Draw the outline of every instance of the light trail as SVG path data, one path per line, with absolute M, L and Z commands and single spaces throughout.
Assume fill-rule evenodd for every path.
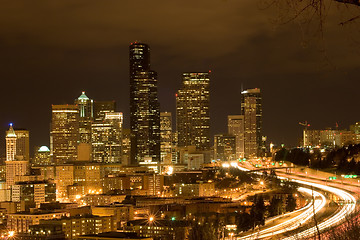
M 299 211 L 303 210 L 304 211 L 297 216 L 296 216 L 288 220 L 269 228 L 264 229 L 252 234 L 247 235 L 242 237 L 238 237 L 235 239 L 254 239 L 270 237 L 287 232 L 293 230 L 297 228 L 309 220 L 313 215 L 312 202 L 302 209 L 296 210 Z M 304 192 L 310 195 L 314 194 L 315 200 L 314 204 L 315 212 L 316 213 L 324 207 L 326 203 L 326 199 L 324 195 L 319 192 L 306 188 L 300 187 L 298 191 Z M 276 217 L 278 218 L 283 217 L 283 215 Z M 320 197 L 320 200 L 315 198 Z M 296 213 L 296 211 L 292 212 L 292 213 Z
M 326 220 L 318 224 L 319 231 L 323 232 L 328 229 L 340 224 L 348 216 L 355 212 L 356 206 L 356 198 L 347 192 L 335 187 L 332 187 L 317 183 L 296 179 L 291 179 L 292 181 L 328 192 L 338 196 L 345 204 L 339 211 L 332 216 Z M 236 239 L 250 239 L 254 238 L 258 239 L 263 238 L 272 237 L 279 234 L 294 230 L 309 220 L 314 216 L 313 209 L 311 208 L 312 204 L 303 208 L 304 212 L 295 217 L 277 225 L 243 237 L 236 237 Z M 316 191 L 311 190 L 307 188 L 298 188 L 304 191 L 309 191 L 313 192 L 315 199 L 314 206 L 315 210 L 315 214 L 326 205 L 326 199 L 324 195 Z M 307 238 L 313 236 L 317 231 L 316 227 L 314 226 L 290 237 L 286 237 L 281 239 L 291 240 L 296 239 Z M 238 166 L 237 166 L 240 170 L 245 171 L 249 171 L 251 170 Z M 290 179 L 289 177 L 279 176 L 280 179 Z M 316 200 L 316 196 L 320 196 L 321 200 L 317 199 Z M 257 174 L 262 175 L 262 172 Z M 293 224 L 297 222 L 299 224 Z M 292 224 L 292 226 L 288 225 Z
M 302 184 L 312 185 L 314 187 L 319 188 L 332 193 L 338 196 L 345 201 L 345 205 L 338 212 L 328 219 L 318 224 L 318 227 L 320 232 L 335 226 L 341 223 L 346 217 L 355 212 L 355 205 L 356 201 L 355 197 L 348 193 L 340 189 L 320 184 L 307 182 L 300 180 L 293 180 Z M 308 237 L 313 236 L 314 232 L 317 231 L 315 226 L 299 233 L 287 238 L 285 238 L 286 240 L 304 238 Z

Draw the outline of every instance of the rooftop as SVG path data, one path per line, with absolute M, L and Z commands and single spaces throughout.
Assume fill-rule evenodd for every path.
M 84 90 L 80 96 L 79 96 L 78 100 L 89 100 L 89 99 L 86 95 Z
M 84 235 L 79 238 L 83 238 L 92 237 L 97 238 L 106 238 L 123 239 L 148 239 L 150 238 L 139 237 L 136 233 L 132 232 L 107 232 L 103 233 L 95 234 Z

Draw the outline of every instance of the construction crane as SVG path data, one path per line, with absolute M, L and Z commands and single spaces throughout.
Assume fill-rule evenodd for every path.
M 302 125 L 304 128 L 304 130 L 308 130 L 306 129 L 311 126 L 310 125 L 307 121 L 303 122 L 299 122 L 299 125 Z

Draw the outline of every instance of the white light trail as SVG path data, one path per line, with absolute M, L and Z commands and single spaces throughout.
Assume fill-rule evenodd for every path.
M 331 228 L 339 224 L 344 221 L 346 217 L 354 213 L 356 208 L 356 198 L 347 192 L 335 187 L 332 187 L 317 183 L 309 182 L 301 180 L 296 179 L 292 179 L 292 181 L 328 192 L 338 196 L 346 204 L 338 212 L 326 220 L 318 224 L 319 231 L 322 232 L 327 229 Z M 246 239 L 257 238 L 255 239 L 270 237 L 274 236 L 278 234 L 293 230 L 299 227 L 304 223 L 309 220 L 313 217 L 313 209 L 311 208 L 312 204 L 308 205 L 303 208 L 304 212 L 293 218 L 272 227 L 259 231 L 259 232 L 242 237 L 238 237 L 235 239 Z M 314 205 L 315 213 L 325 206 L 326 202 L 324 195 L 316 191 L 311 190 L 307 188 L 298 188 L 304 191 L 313 191 L 315 199 Z M 305 238 L 313 236 L 316 230 L 315 226 L 289 237 L 283 239 L 289 240 Z M 251 170 L 238 166 L 237 166 L 240 170 L 245 171 L 249 171 Z M 278 177 L 281 179 L 289 179 L 289 177 Z M 315 196 L 320 196 L 321 200 L 317 197 Z
M 269 228 L 267 228 L 256 233 L 250 234 L 246 236 L 242 237 L 238 237 L 237 239 L 250 239 L 254 238 L 254 239 L 270 237 L 289 231 L 296 229 L 307 221 L 313 216 L 313 212 L 312 203 L 311 203 L 301 209 L 297 210 L 298 211 L 304 211 L 296 216 L 288 220 Z M 316 214 L 319 211 L 324 207 L 326 203 L 326 199 L 324 195 L 319 192 L 306 188 L 300 187 L 298 191 L 304 192 L 310 195 L 313 193 L 315 198 L 320 197 L 320 199 L 315 199 L 314 206 Z M 283 217 L 285 215 L 281 215 L 276 218 Z M 289 214 L 296 213 L 296 211 L 289 213 Z

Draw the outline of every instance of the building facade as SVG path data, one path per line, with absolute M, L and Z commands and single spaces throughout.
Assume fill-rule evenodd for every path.
M 210 81 L 209 77 L 209 73 L 204 73 L 192 72 L 190 73 L 183 73 L 182 80 L 182 85 L 176 95 L 176 127 L 178 135 L 178 147 L 196 146 L 197 150 L 210 150 L 210 98 L 209 85 Z
M 246 90 L 241 93 L 241 112 L 244 117 L 244 140 L 245 138 L 244 147 L 244 153 L 246 158 L 256 157 L 260 155 L 263 146 L 262 135 L 262 99 L 260 89 L 256 88 L 254 89 L 250 89 Z
M 77 105 L 52 105 L 52 117 L 50 139 L 50 148 L 54 163 L 56 164 L 60 164 L 77 159 L 77 147 L 79 140 L 79 109 Z
M 92 157 L 93 161 L 97 162 L 108 163 L 121 163 L 122 159 L 122 152 L 121 148 L 122 142 L 122 134 L 123 114 L 120 112 L 106 112 L 103 121 L 97 121 L 92 124 Z
M 79 138 L 80 143 L 91 143 L 91 124 L 94 116 L 93 109 L 93 100 L 88 98 L 85 93 L 86 92 L 82 92 L 82 94 L 75 100 L 74 104 L 78 106 L 79 112 Z
M 229 115 L 228 118 L 228 134 L 232 135 L 236 137 L 236 158 L 243 158 L 244 156 L 244 116 L 242 115 Z
M 161 112 L 160 115 L 160 126 L 161 146 L 161 162 L 169 164 L 172 160 L 172 146 L 173 142 L 172 135 L 173 137 L 172 126 L 172 116 L 171 112 Z
M 225 161 L 231 161 L 236 160 L 236 137 L 232 135 L 223 134 L 219 134 L 214 136 L 214 156 L 216 160 Z
M 38 148 L 37 149 L 34 154 L 34 158 L 32 162 L 33 165 L 37 166 L 41 166 L 52 165 L 52 163 L 50 155 L 50 149 L 46 146 L 42 146 Z
M 6 133 L 6 135 L 13 136 L 14 132 L 16 136 L 16 144 L 15 157 L 20 160 L 28 161 L 30 160 L 29 141 L 29 131 L 25 129 L 9 129 Z
M 6 131 L 6 161 L 14 161 L 16 156 L 16 152 L 17 143 L 16 145 L 17 139 L 17 137 L 12 125 L 11 123 L 8 131 Z
M 130 52 L 129 56 L 130 64 L 130 117 L 131 139 L 131 165 L 137 165 L 145 159 L 150 157 L 155 161 L 160 161 L 160 113 L 157 92 L 157 73 L 150 70 L 150 49 L 148 45 L 136 42 L 131 44 L 129 48 Z
M 114 101 L 95 101 L 94 104 L 94 120 L 97 121 L 102 121 L 105 119 L 105 115 L 106 113 L 115 112 L 116 110 L 116 102 Z

